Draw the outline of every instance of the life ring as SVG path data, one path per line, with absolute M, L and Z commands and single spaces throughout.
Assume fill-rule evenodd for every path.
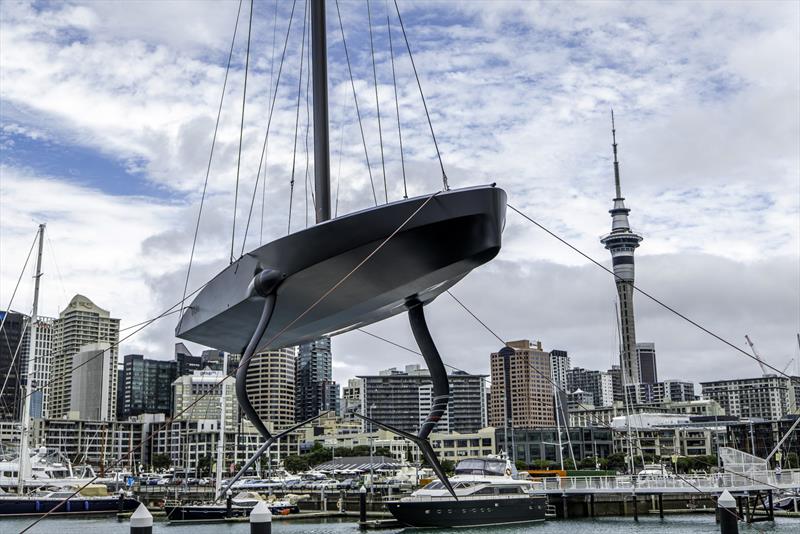
M 511 476 L 512 474 L 512 470 L 510 468 L 506 468 L 505 473 L 507 476 Z

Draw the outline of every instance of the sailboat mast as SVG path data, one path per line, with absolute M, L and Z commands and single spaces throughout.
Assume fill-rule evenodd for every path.
M 313 103 L 314 148 L 315 194 L 316 223 L 331 219 L 330 200 L 330 167 L 327 68 L 326 21 L 326 0 L 311 0 L 311 28 Z
M 34 294 L 30 325 L 29 351 L 24 372 L 24 379 L 22 387 L 23 401 L 21 419 L 21 433 L 19 453 L 19 462 L 17 491 L 20 495 L 24 489 L 24 482 L 30 471 L 29 444 L 31 399 L 31 389 L 32 379 L 35 367 L 33 362 L 36 354 L 36 343 L 38 306 L 43 250 L 43 243 L 45 224 L 39 224 L 38 250 L 35 279 Z
M 220 403 L 220 410 L 219 433 L 217 444 L 216 471 L 215 472 L 215 494 L 218 498 L 222 485 L 222 474 L 224 458 L 225 436 L 226 412 L 226 383 L 228 375 L 227 370 L 228 354 L 223 352 L 223 366 L 222 364 L 223 379 L 221 384 Z

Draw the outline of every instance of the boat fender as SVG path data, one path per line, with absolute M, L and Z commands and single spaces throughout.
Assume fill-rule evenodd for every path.
M 84 510 L 87 511 L 89 510 L 89 502 L 90 501 L 86 500 L 84 502 Z
M 511 476 L 512 472 L 513 471 L 509 468 L 506 468 L 505 473 L 507 476 Z

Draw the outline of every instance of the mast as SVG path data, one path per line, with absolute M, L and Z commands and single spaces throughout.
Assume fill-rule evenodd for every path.
M 612 108 L 611 110 L 612 132 L 612 143 L 614 159 L 613 165 L 614 169 L 615 180 L 616 196 L 617 199 L 621 198 L 621 190 L 619 168 L 619 164 L 617 154 L 617 146 L 615 134 L 615 130 L 614 113 Z
M 331 219 L 330 204 L 330 165 L 328 99 L 327 80 L 326 7 L 326 0 L 311 0 L 311 32 L 313 100 L 314 151 L 315 197 L 316 203 L 315 210 L 317 223 Z
M 220 418 L 219 433 L 217 447 L 216 469 L 215 476 L 215 495 L 219 496 L 222 484 L 222 466 L 224 459 L 225 431 L 226 413 L 226 390 L 227 368 L 228 355 L 226 351 L 223 355 L 223 379 L 221 383 L 220 406 Z
M 29 391 L 35 367 L 33 363 L 36 352 L 36 342 L 38 306 L 43 250 L 43 239 L 46 224 L 39 224 L 37 264 L 36 268 L 33 305 L 31 314 L 29 348 L 22 390 L 23 396 L 23 402 L 21 418 L 21 433 L 19 453 L 19 463 L 17 493 L 21 494 L 24 489 L 24 482 L 30 471 L 30 462 L 28 450 L 29 446 L 31 395 Z

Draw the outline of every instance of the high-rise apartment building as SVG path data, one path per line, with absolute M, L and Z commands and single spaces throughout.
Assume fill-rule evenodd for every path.
M 295 420 L 299 422 L 308 419 L 328 410 L 338 411 L 338 404 L 339 388 L 332 378 L 332 364 L 331 341 L 329 337 L 323 337 L 299 346 L 296 362 L 295 377 L 296 382 L 295 395 Z
M 795 390 L 789 378 L 769 375 L 761 377 L 741 379 L 723 380 L 708 382 L 701 382 L 702 394 L 704 398 L 716 400 L 722 407 L 727 415 L 750 419 L 759 418 L 766 420 L 775 420 L 783 417 L 797 408 L 797 400 L 795 396 Z
M 662 403 L 667 402 L 687 402 L 695 399 L 693 382 L 678 380 L 668 380 L 663 382 L 630 384 L 626 386 L 628 401 L 634 404 Z
M 555 349 L 550 351 L 551 367 L 551 377 L 553 381 L 562 390 L 567 390 L 568 388 L 567 374 L 570 369 L 570 359 L 567 351 Z
M 550 354 L 542 349 L 541 342 L 533 344 L 528 340 L 512 341 L 490 357 L 491 381 L 491 397 L 489 409 L 489 425 L 496 427 L 531 428 L 555 425 L 553 387 L 550 381 L 551 371 L 551 361 Z
M 624 402 L 623 378 L 620 366 L 615 364 L 607 372 L 611 378 L 612 383 L 613 401 Z
M 49 389 L 48 385 L 52 360 L 54 333 L 54 318 L 39 316 L 36 322 L 36 344 L 32 366 L 29 370 L 32 381 L 32 387 L 30 391 L 31 413 L 32 418 L 48 417 L 46 409 Z M 30 350 L 31 329 L 29 324 L 26 328 L 25 334 L 20 352 L 23 356 L 21 369 L 27 369 L 27 363 Z
M 636 343 L 636 352 L 640 369 L 641 383 L 654 384 L 658 383 L 655 344 L 653 343 L 642 343 Z
M 123 363 L 122 378 L 118 386 L 121 391 L 121 404 L 118 408 L 118 412 L 121 418 L 125 419 L 145 413 L 161 413 L 167 416 L 172 415 L 172 384 L 177 378 L 177 362 L 173 360 L 159 360 L 147 359 L 141 354 L 128 354 L 123 357 Z
M 621 348 L 620 356 L 623 384 L 633 384 L 641 382 L 641 373 L 636 351 L 635 317 L 633 304 L 634 266 L 634 252 L 644 238 L 631 229 L 628 219 L 629 209 L 625 207 L 620 184 L 619 163 L 617 159 L 617 146 L 612 112 L 612 143 L 614 158 L 615 195 L 613 207 L 609 212 L 612 217 L 612 231 L 601 239 L 601 243 L 611 252 L 613 270 L 615 277 L 619 301 Z
M 116 386 L 117 378 L 116 362 L 111 356 L 110 345 L 106 342 L 88 344 L 81 347 L 80 351 L 72 356 L 70 399 L 68 414 L 70 419 L 80 419 L 92 421 L 114 421 L 116 417 L 116 391 L 112 391 L 112 384 Z
M 29 317 L 21 313 L 10 311 L 1 311 L 0 316 L 0 321 L 4 321 L 3 328 L 0 332 L 0 376 L 5 381 L 4 387 L 0 393 L 0 420 L 9 421 L 20 419 L 21 393 L 21 377 L 24 372 L 20 362 L 22 339 L 26 330 Z
M 295 421 L 295 394 L 296 380 L 295 375 L 296 351 L 294 347 L 266 351 L 255 354 L 251 360 L 247 375 L 246 388 L 253 407 L 260 417 L 266 423 L 272 423 L 275 429 L 284 429 L 290 427 Z
M 577 367 L 568 371 L 567 376 L 568 389 L 571 393 L 580 390 L 592 395 L 592 400 L 591 404 L 596 407 L 607 406 L 611 406 L 614 400 L 612 376 L 607 372 L 595 370 L 590 370 Z
M 429 371 L 417 365 L 409 365 L 402 371 L 393 368 L 381 372 L 377 375 L 363 376 L 358 377 L 363 383 L 360 413 L 370 416 L 377 420 L 406 431 L 416 433 L 430 410 L 431 394 L 431 381 Z M 464 433 L 475 432 L 486 425 L 485 386 L 485 375 L 479 375 L 457 372 L 449 375 L 450 401 L 444 415 L 434 430 L 439 432 L 448 431 Z M 366 422 L 365 430 L 372 431 L 372 425 Z
M 102 405 L 112 406 L 112 412 L 116 406 L 119 327 L 119 319 L 112 318 L 109 312 L 99 307 L 86 297 L 80 294 L 75 295 L 53 324 L 54 332 L 48 404 L 48 418 L 63 418 L 69 414 L 72 391 L 72 379 L 73 359 L 87 345 L 98 343 L 108 343 L 109 367 L 113 375 L 109 377 L 108 399 Z

